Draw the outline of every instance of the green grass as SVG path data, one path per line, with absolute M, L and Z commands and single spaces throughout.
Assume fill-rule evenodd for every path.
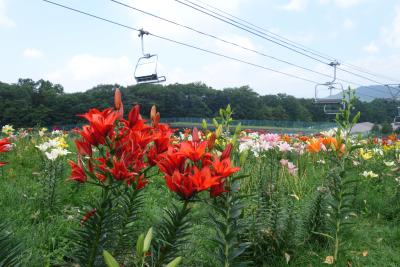
M 66 238 L 71 229 L 78 227 L 83 212 L 93 207 L 87 206 L 96 195 L 97 190 L 87 184 L 80 186 L 68 180 L 69 169 L 66 163 L 63 175 L 58 177 L 57 196 L 57 209 L 53 212 L 47 213 L 41 208 L 40 203 L 42 188 L 40 182 L 42 177 L 41 168 L 41 156 L 38 150 L 33 147 L 35 139 L 18 140 L 16 149 L 5 156 L 10 163 L 4 169 L 4 173 L 0 178 L 0 218 L 8 222 L 14 233 L 16 239 L 22 242 L 25 251 L 21 256 L 22 266 L 38 267 L 50 262 L 54 266 L 61 262 L 69 249 L 69 244 Z M 347 261 L 351 262 L 352 266 L 400 266 L 400 239 L 399 216 L 396 204 L 393 200 L 395 188 L 389 177 L 383 177 L 380 182 L 364 182 L 360 184 L 355 202 L 357 210 L 354 220 L 355 224 L 351 233 L 346 237 L 345 252 L 338 266 L 347 266 Z M 215 245 L 209 239 L 216 234 L 208 218 L 209 209 L 205 203 L 195 203 L 191 216 L 194 225 L 190 239 L 182 254 L 184 261 L 183 266 L 216 266 L 212 255 Z M 178 201 L 174 195 L 168 191 L 163 180 L 160 176 L 152 177 L 149 184 L 145 189 L 145 204 L 142 210 L 138 231 L 143 232 L 159 221 L 164 209 L 172 203 Z M 327 266 L 323 263 L 326 256 L 331 255 L 331 249 L 305 244 L 296 248 L 291 257 L 289 266 Z M 308 164 L 303 183 L 301 198 L 297 208 L 303 213 L 311 194 L 324 178 L 326 170 Z M 264 175 L 255 161 L 251 159 L 243 171 L 252 174 L 248 179 L 256 179 L 257 175 Z M 278 253 L 278 258 L 272 266 L 287 266 L 282 254 Z M 361 254 L 365 251 L 369 251 L 367 257 Z M 76 155 L 72 154 L 67 157 L 73 159 Z M 311 158 L 304 158 L 308 163 Z M 249 209 L 251 202 L 246 202 Z M 354 172 L 354 177 L 359 172 Z

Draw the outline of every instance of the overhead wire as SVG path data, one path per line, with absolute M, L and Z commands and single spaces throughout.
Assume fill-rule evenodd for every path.
M 236 23 L 242 26 L 250 28 L 258 32 L 285 44 L 290 45 L 294 47 L 329 61 L 335 61 L 336 59 L 328 55 L 324 55 L 324 54 L 315 50 L 308 48 L 301 44 L 290 40 L 280 35 L 247 21 L 240 18 L 211 5 L 199 0 L 193 0 L 202 4 L 210 7 L 215 10 L 216 10 L 228 16 L 225 16 L 206 8 L 205 7 L 188 0 L 183 0 L 196 6 L 214 14 L 222 17 L 234 23 Z M 230 18 L 236 19 L 234 20 Z M 251 25 L 249 26 L 246 25 Z
M 351 68 L 360 72 L 368 74 L 372 76 L 378 77 L 389 80 L 393 81 L 397 83 L 400 83 L 400 80 L 394 78 L 389 76 L 374 72 L 371 71 L 361 67 L 359 67 L 355 65 L 348 63 L 344 62 L 343 64 L 342 62 L 342 66 L 347 66 L 345 67 Z
M 210 12 L 216 15 L 222 16 L 223 18 L 228 19 L 243 26 L 250 27 L 243 24 L 244 23 L 253 27 L 262 31 L 260 32 L 267 35 L 280 41 L 297 48 L 309 53 L 331 61 L 343 61 L 336 58 L 311 48 L 289 39 L 283 36 L 256 25 L 255 24 L 240 18 L 229 13 L 221 9 L 211 5 L 203 1 L 199 0 L 183 0 L 197 6 Z M 399 80 L 388 76 L 372 72 L 361 67 L 359 67 L 349 63 L 342 62 L 341 65 L 346 66 L 373 76 L 383 78 L 394 81 L 399 83 Z M 222 13 L 228 16 L 237 20 L 237 21 L 231 19 L 223 15 L 217 13 L 200 5 L 193 2 L 192 1 L 198 2 Z M 270 36 L 270 35 L 276 36 L 274 37 Z
M 166 37 L 149 32 L 148 31 L 148 35 L 155 37 L 159 39 L 163 40 L 200 51 L 211 54 L 238 62 L 266 70 L 301 80 L 315 84 L 319 83 L 313 80 L 296 75 L 281 71 L 261 65 L 230 56 L 217 52 L 206 49 L 179 41 Z M 122 27 L 139 32 L 143 30 L 124 24 L 102 17 L 70 7 L 59 3 L 48 0 L 41 0 L 43 1 L 66 9 L 72 11 L 98 19 L 102 21 L 106 22 Z
M 265 35 L 260 34 L 255 31 L 239 25 L 228 20 L 220 17 L 209 12 L 203 10 L 194 6 L 181 1 L 182 0 L 174 0 L 177 2 L 181 4 L 189 7 L 216 19 L 231 25 L 242 30 L 250 33 L 268 41 L 276 44 L 292 51 L 319 62 L 326 65 L 330 64 L 326 62 L 313 56 L 311 56 L 305 53 L 288 46 L 277 41 L 272 38 L 264 36 Z
M 384 86 L 388 87 L 398 90 L 400 89 L 398 89 L 388 85 L 375 80 L 351 71 L 338 67 L 337 68 L 337 69 L 346 73 L 350 74 L 354 76 L 356 76 L 375 83 Z M 382 89 L 378 88 L 373 89 L 375 90 L 387 93 L 387 92 Z
M 250 62 L 239 59 L 206 49 L 205 49 L 192 45 L 182 42 L 174 40 L 170 38 L 162 36 L 148 32 L 148 35 L 167 41 L 187 47 L 201 51 L 218 56 L 249 65 L 267 70 L 301 80 L 315 84 L 318 84 L 318 82 L 302 77 L 288 73 L 280 71 L 267 67 Z M 136 32 L 141 32 L 142 30 L 116 21 L 99 16 L 83 11 L 55 2 L 48 0 L 42 0 L 42 1 L 78 13 L 118 26 L 131 30 L 138 31 Z M 373 96 L 365 95 L 367 94 L 361 94 L 373 98 Z
M 261 32 L 243 24 L 211 10 L 205 7 L 195 3 L 189 0 L 174 0 L 177 2 L 200 12 L 210 16 L 216 19 L 224 22 L 260 37 L 260 35 L 249 30 L 242 28 L 245 27 L 254 30 L 260 33 L 268 36 L 268 38 L 263 38 L 271 41 L 270 38 L 274 38 L 264 32 Z M 306 49 L 304 45 L 302 49 L 301 46 L 303 46 L 288 39 L 284 38 L 288 41 L 284 43 L 286 43 L 307 52 L 325 59 L 330 60 L 334 59 L 334 57 L 326 56 L 321 53 L 315 51 L 311 51 L 311 49 Z M 371 81 L 375 82 L 381 85 L 386 85 L 386 84 L 373 80 L 363 75 L 356 74 L 359 77 Z M 223 13 L 235 18 L 238 19 L 238 18 L 230 14 L 208 4 L 205 4 L 216 10 L 222 11 Z M 253 24 L 241 19 L 239 20 L 263 30 L 266 31 L 266 30 Z M 328 65 L 328 64 L 308 55 L 305 56 L 315 60 Z M 303 55 L 305 54 L 294 49 L 288 48 L 289 49 Z M 281 36 L 277 34 L 273 35 L 281 37 L 281 39 L 274 39 L 283 42 Z M 277 42 L 273 41 L 274 43 L 287 48 L 287 47 Z M 349 71 L 344 71 L 353 75 L 356 73 Z M 349 66 L 350 64 L 345 63 L 344 66 Z M 204 3 L 204 2 L 197 0 L 195 1 Z M 390 78 L 390 80 L 396 80 L 391 78 Z M 369 72 L 370 76 L 372 74 Z M 271 33 L 273 32 L 267 31 Z
M 300 65 L 279 58 L 256 50 L 251 48 L 246 47 L 237 43 L 221 38 L 217 36 L 197 29 L 177 22 L 160 16 L 143 10 L 128 4 L 115 0 L 110 0 L 110 1 L 120 5 L 141 13 L 158 19 L 189 30 L 204 36 L 215 39 L 219 41 L 239 48 L 248 51 L 255 53 L 261 56 L 266 57 L 285 64 L 311 72 L 315 74 L 321 75 L 329 78 L 333 78 L 332 76 Z M 349 84 L 358 85 L 358 84 L 353 82 L 341 79 L 336 79 L 345 82 Z

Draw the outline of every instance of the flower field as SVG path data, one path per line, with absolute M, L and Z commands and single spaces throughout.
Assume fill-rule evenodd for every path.
M 213 121 L 213 131 L 205 122 L 201 129 L 178 130 L 160 122 L 160 115 L 154 106 L 149 116 L 141 116 L 139 105 L 124 111 L 120 92 L 116 89 L 114 106 L 104 110 L 92 109 L 80 116 L 86 120 L 86 126 L 68 131 L 42 128 L 15 129 L 10 125 L 3 126 L 0 143 L 0 266 L 257 266 L 400 266 L 400 140 L 396 134 L 380 137 L 350 135 L 351 129 L 361 114 L 352 114 L 352 96 L 348 95 L 347 106 L 336 118 L 337 128 L 313 135 L 258 132 L 231 126 L 233 113 L 228 105 Z

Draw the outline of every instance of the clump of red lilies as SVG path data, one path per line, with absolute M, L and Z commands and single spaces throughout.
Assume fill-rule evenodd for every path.
M 115 107 L 102 110 L 93 109 L 81 116 L 89 122 L 79 132 L 81 139 L 75 141 L 78 152 L 78 162 L 69 161 L 72 171 L 70 179 L 83 183 L 88 181 L 100 185 L 109 185 L 116 181 L 121 181 L 129 185 L 133 185 L 138 189 L 143 188 L 147 182 L 145 174 L 149 168 L 157 165 L 165 177 L 167 187 L 186 200 L 191 199 L 198 192 L 209 190 L 212 197 L 216 197 L 226 190 L 225 185 L 225 179 L 241 168 L 231 166 L 230 156 L 233 145 L 228 145 L 219 157 L 213 148 L 216 136 L 212 135 L 208 140 L 201 140 L 197 128 L 193 130 L 191 141 L 174 142 L 173 131 L 168 125 L 159 123 L 160 115 L 153 106 L 150 114 L 151 124 L 147 124 L 140 114 L 138 105 L 134 106 L 130 111 L 126 120 L 123 116 L 123 108 L 120 91 L 116 89 L 115 98 Z
M 170 146 L 167 152 L 160 156 L 160 160 L 157 163 L 161 171 L 165 176 L 167 186 L 171 191 L 175 192 L 184 199 L 187 200 L 195 196 L 196 193 L 210 189 L 211 196 L 215 197 L 223 193 L 226 189 L 224 185 L 225 179 L 234 173 L 240 170 L 240 168 L 231 166 L 230 156 L 232 148 L 231 144 L 227 145 L 225 149 L 220 156 L 212 153 L 211 154 L 215 139 L 211 136 L 210 140 L 200 140 L 197 128 L 193 130 L 191 141 L 184 141 Z
M 11 146 L 11 144 L 8 139 L 9 138 L 4 138 L 0 140 L 0 153 L 4 153 L 9 151 Z M 0 160 L 0 167 L 6 166 L 7 162 L 1 162 Z
M 147 124 L 140 114 L 140 109 L 138 105 L 132 107 L 126 119 L 123 116 L 123 108 L 120 91 L 117 89 L 115 95 L 115 108 L 110 108 L 100 111 L 96 109 L 92 109 L 88 112 L 80 116 L 87 120 L 89 124 L 82 127 L 79 132 L 81 139 L 75 141 L 78 152 L 78 162 L 69 161 L 72 171 L 70 179 L 83 183 L 88 181 L 100 185 L 109 185 L 115 182 L 124 182 L 128 185 L 133 185 L 138 189 L 143 188 L 147 182 L 144 176 L 146 170 L 155 165 L 161 154 L 167 151 L 173 131 L 168 125 L 159 123 L 160 117 L 159 113 L 153 107 L 151 115 L 151 124 Z

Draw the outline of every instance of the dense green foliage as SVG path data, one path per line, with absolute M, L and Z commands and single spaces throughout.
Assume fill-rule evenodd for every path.
M 242 260 L 255 262 L 252 266 L 261 266 L 262 261 L 270 266 L 286 266 L 285 253 L 290 254 L 290 266 L 329 266 L 322 263 L 327 255 L 331 256 L 326 237 L 314 233 L 326 231 L 327 196 L 328 192 L 320 187 L 330 167 L 322 164 L 317 169 L 312 166 L 318 164 L 305 154 L 304 160 L 307 166 L 307 175 L 300 179 L 303 194 L 299 194 L 300 199 L 296 200 L 285 186 L 286 177 L 281 174 L 279 179 L 272 181 L 276 187 L 267 186 L 271 182 L 266 165 L 270 158 L 255 158 L 251 155 L 243 167 L 243 172 L 253 174 L 245 180 L 249 183 L 263 179 L 265 186 L 252 185 L 261 191 L 250 190 L 249 200 L 244 199 L 247 208 L 243 217 L 248 220 L 245 236 L 241 239 L 254 242 Z M 85 213 L 92 208 L 85 205 L 100 191 L 85 184 L 79 185 L 67 180 L 69 172 L 65 171 L 58 180 L 57 195 L 57 211 L 49 216 L 42 213 L 40 194 L 42 190 L 40 182 L 43 177 L 40 152 L 35 148 L 33 141 L 26 138 L 17 140 L 15 150 L 6 154 L 4 159 L 11 163 L 4 168 L 4 175 L 0 177 L 0 202 L 3 207 L 0 211 L 0 217 L 9 222 L 6 231 L 12 240 L 24 244 L 24 252 L 20 255 L 22 259 L 22 266 L 45 266 L 47 262 L 57 267 L 70 260 L 71 245 L 67 239 L 73 230 L 82 230 L 79 222 Z M 400 191 L 388 168 L 369 160 L 369 165 L 352 171 L 351 176 L 358 177 L 362 169 L 373 170 L 380 174 L 382 178 L 372 180 L 364 179 L 357 189 L 357 198 L 353 201 L 358 213 L 354 220 L 353 231 L 346 236 L 348 256 L 352 260 L 353 266 L 398 266 L 400 259 L 399 251 L 400 245 L 399 213 Z M 183 259 L 182 266 L 215 266 L 215 254 L 218 245 L 209 238 L 217 237 L 215 227 L 209 220 L 210 207 L 205 203 L 193 203 L 193 212 L 189 219 L 194 223 L 186 244 L 179 252 Z M 162 177 L 156 176 L 151 179 L 150 183 L 143 192 L 144 205 L 141 209 L 141 224 L 135 224 L 136 232 L 130 235 L 132 242 L 136 241 L 138 233 L 147 231 L 151 225 L 157 229 L 162 219 L 163 209 L 177 202 L 176 198 L 165 186 Z M 154 243 L 155 247 L 159 241 L 159 234 L 155 233 Z M 362 251 L 368 251 L 369 256 L 362 256 Z M 262 208 L 260 213 L 255 208 L 258 204 Z M 128 252 L 133 253 L 134 244 Z M 249 188 L 242 184 L 243 191 Z M 344 261 L 337 266 L 346 266 Z M 262 165 L 266 169 L 258 171 Z M 73 153 L 68 158 L 74 159 Z M 119 254 L 113 251 L 115 257 Z
M 19 266 L 19 260 L 22 249 L 21 248 L 21 244 L 17 243 L 13 238 L 13 233 L 8 231 L 8 225 L 3 222 L 0 222 L 0 266 Z
M 210 118 L 216 116 L 220 107 L 225 106 L 230 103 L 235 112 L 234 119 L 255 119 L 305 121 L 326 121 L 334 119 L 324 114 L 320 105 L 315 105 L 312 99 L 299 99 L 283 94 L 261 96 L 247 86 L 217 90 L 200 83 L 192 83 L 190 84 L 176 84 L 164 86 L 160 85 L 145 85 L 121 87 L 125 104 L 129 106 L 135 103 L 140 103 L 146 115 L 154 103 L 164 118 L 173 117 L 193 117 Z M 64 93 L 62 85 L 55 85 L 48 81 L 40 80 L 36 82 L 30 79 L 21 79 L 15 84 L 0 83 L 0 125 L 9 124 L 19 127 L 29 127 L 37 125 L 48 126 L 57 126 L 74 125 L 80 122 L 80 118 L 75 115 L 84 113 L 90 108 L 104 108 L 110 106 L 113 100 L 113 88 L 117 85 L 101 85 L 82 93 Z M 358 101 L 355 106 L 363 114 L 362 121 L 369 121 L 377 123 L 385 122 L 391 122 L 399 104 L 381 99 L 377 99 L 369 103 Z

